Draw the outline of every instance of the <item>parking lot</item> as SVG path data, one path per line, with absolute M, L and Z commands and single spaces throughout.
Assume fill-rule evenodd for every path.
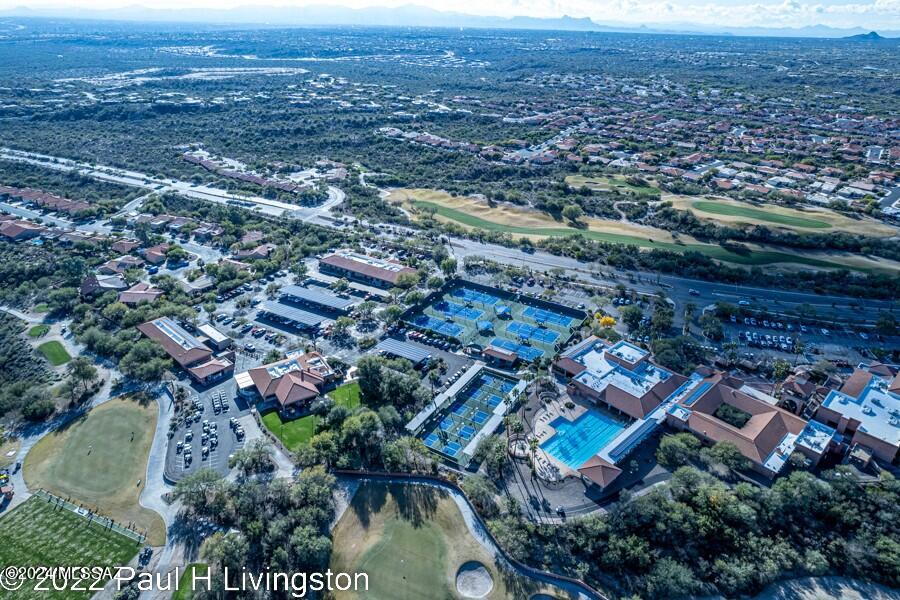
M 238 419 L 249 413 L 249 407 L 239 399 L 235 399 L 235 383 L 230 379 L 224 383 L 201 393 L 192 390 L 185 405 L 185 409 L 176 417 L 178 424 L 169 440 L 166 461 L 166 476 L 175 482 L 200 468 L 212 468 L 225 476 L 229 471 L 227 458 L 246 443 L 246 433 L 237 424 Z
M 387 337 L 404 342 L 427 351 L 432 357 L 432 363 L 441 359 L 447 367 L 446 371 L 441 373 L 441 383 L 446 384 L 454 374 L 467 368 L 474 363 L 473 359 L 463 354 L 452 351 L 448 345 L 444 349 L 442 340 L 434 338 L 427 338 L 418 333 L 401 328 L 397 332 Z M 435 345 L 441 342 L 441 346 Z
M 315 345 L 321 352 L 348 362 L 354 362 L 363 353 L 353 344 L 348 344 L 322 336 L 314 337 L 310 334 L 260 316 L 261 305 L 270 299 L 265 290 L 271 283 L 281 287 L 295 283 L 296 277 L 292 274 L 281 271 L 264 279 L 244 285 L 232 292 L 221 297 L 221 302 L 217 302 L 217 310 L 210 320 L 212 325 L 235 340 L 235 349 L 237 353 L 237 370 L 245 370 L 257 364 L 272 350 L 282 353 Z M 378 336 L 377 322 L 374 330 L 361 331 L 358 324 L 353 329 L 356 336 Z M 335 318 L 310 306 L 303 306 L 302 310 L 324 316 L 326 325 Z M 364 290 L 352 288 L 347 292 L 361 300 L 371 296 Z M 327 283 L 304 279 L 312 287 L 319 285 L 325 288 Z
M 872 332 L 858 332 L 842 327 L 804 324 L 786 319 L 781 320 L 758 317 L 736 316 L 723 322 L 726 340 L 736 341 L 740 347 L 753 354 L 767 354 L 786 358 L 795 355 L 799 348 L 808 360 L 816 360 L 816 356 L 854 364 L 860 361 L 873 358 L 872 348 L 894 348 L 898 343 L 896 337 L 885 337 Z

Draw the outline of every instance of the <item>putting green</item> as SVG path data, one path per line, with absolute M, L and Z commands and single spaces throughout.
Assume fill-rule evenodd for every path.
M 692 207 L 699 211 L 719 215 L 741 217 L 783 225 L 791 227 L 813 229 L 830 229 L 832 225 L 823 221 L 800 216 L 796 216 L 747 206 L 742 206 L 729 203 L 722 203 L 711 201 L 700 200 L 693 202 Z
M 140 506 L 138 499 L 145 483 L 147 462 L 159 412 L 154 402 L 144 406 L 129 398 L 115 398 L 91 410 L 87 414 L 41 439 L 30 451 L 24 461 L 24 476 L 30 489 L 43 488 L 59 496 L 96 508 L 97 512 L 124 524 L 135 523 L 138 530 L 145 532 L 152 545 L 162 545 L 165 539 L 165 525 L 158 514 Z
M 70 361 L 71 357 L 61 343 L 55 340 L 51 340 L 42 344 L 37 347 L 38 351 L 54 366 L 60 366 Z
M 34 338 L 38 338 L 44 336 L 50 329 L 49 325 L 44 324 L 40 324 L 32 327 L 28 330 L 28 336 Z
M 368 574 L 368 590 L 365 594 L 335 593 L 335 599 L 362 598 L 369 600 L 417 600 L 422 598 L 451 599 L 460 597 L 456 590 L 456 578 L 460 567 L 471 560 L 484 565 L 493 579 L 494 587 L 485 597 L 489 599 L 527 598 L 536 593 L 550 593 L 559 598 L 569 597 L 561 590 L 538 583 L 514 573 L 503 571 L 494 558 L 471 534 L 456 503 L 445 491 L 428 486 L 396 484 L 392 485 L 370 482 L 361 484 L 350 505 L 333 531 L 332 571 L 353 573 L 364 572 Z

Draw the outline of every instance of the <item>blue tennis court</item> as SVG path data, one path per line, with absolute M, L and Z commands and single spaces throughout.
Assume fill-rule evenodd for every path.
M 523 315 L 533 319 L 538 322 L 545 323 L 549 323 L 565 327 L 569 327 L 573 321 L 571 317 L 547 310 L 531 306 L 529 306 L 524 309 Z
M 435 310 L 451 317 L 457 317 L 468 320 L 475 321 L 483 315 L 483 311 L 447 301 L 441 301 L 434 304 Z
M 492 420 L 492 415 L 504 415 L 510 393 L 520 381 L 499 372 L 483 370 L 466 383 L 426 424 L 418 434 L 427 447 L 458 464 L 463 466 L 472 458 L 473 450 L 467 449 Z
M 457 337 L 464 331 L 462 327 L 454 323 L 439 320 L 439 319 L 422 314 L 415 317 L 412 322 L 415 326 L 427 329 L 446 336 Z
M 483 424 L 488 418 L 488 414 L 480 410 L 478 410 L 471 418 L 472 421 L 477 424 Z
M 533 339 L 543 343 L 550 344 L 554 343 L 559 337 L 559 333 L 547 329 L 543 329 L 523 322 L 514 321 L 509 324 L 506 332 L 525 339 Z
M 493 338 L 490 344 L 498 348 L 511 352 L 516 352 L 523 360 L 532 361 L 544 355 L 544 351 L 539 349 L 521 344 L 502 338 Z
M 482 304 L 491 306 L 495 304 L 499 301 L 499 298 L 487 293 L 474 290 L 462 287 L 454 290 L 450 293 L 455 297 L 460 298 L 464 300 L 474 302 L 478 302 Z

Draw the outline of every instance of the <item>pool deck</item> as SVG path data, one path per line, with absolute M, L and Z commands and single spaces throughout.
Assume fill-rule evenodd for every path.
M 572 422 L 576 420 L 589 410 L 589 406 L 564 395 L 549 402 L 535 413 L 532 423 L 533 434 L 541 445 L 555 435 L 556 429 L 550 424 L 556 419 L 561 416 Z M 568 476 L 579 476 L 578 472 L 539 447 L 535 454 L 536 463 L 535 467 L 540 477 L 549 481 L 557 481 Z M 570 400 L 576 405 L 570 409 L 564 405 Z

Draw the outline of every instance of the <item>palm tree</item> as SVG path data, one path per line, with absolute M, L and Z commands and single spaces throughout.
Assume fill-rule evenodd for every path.
M 532 471 L 536 470 L 536 452 L 539 446 L 537 438 L 532 436 L 528 441 L 529 449 L 532 459 Z
M 432 368 L 428 373 L 428 377 L 431 387 L 432 396 L 434 399 L 435 392 L 435 388 L 436 384 L 440 382 L 441 375 L 438 368 Z

